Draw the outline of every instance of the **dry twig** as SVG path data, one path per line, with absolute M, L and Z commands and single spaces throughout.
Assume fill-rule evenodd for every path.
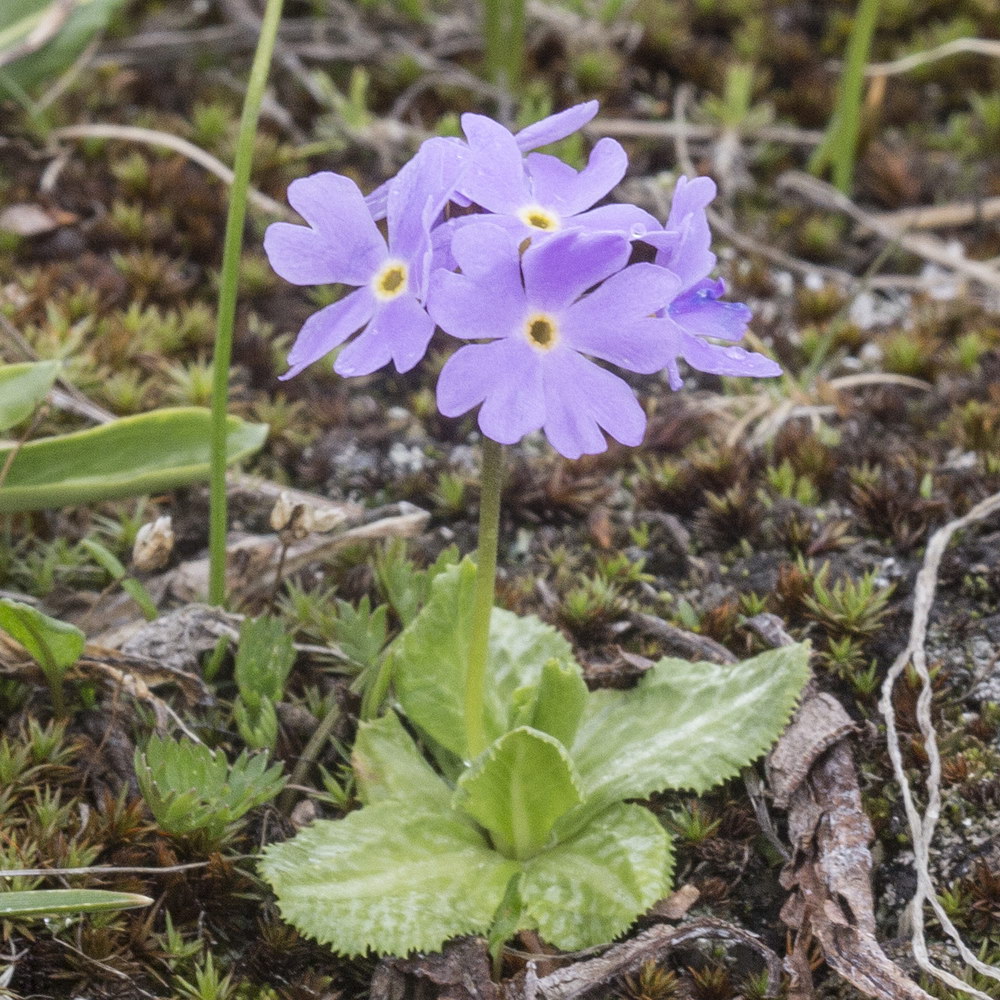
M 934 237 L 909 233 L 903 229 L 887 223 L 880 217 L 864 211 L 849 198 L 830 184 L 798 171 L 789 171 L 778 177 L 777 186 L 780 190 L 794 193 L 820 207 L 844 213 L 878 236 L 925 260 L 936 264 L 995 290 L 1000 290 L 1000 270 L 981 262 L 956 255 L 945 245 Z
M 1000 59 L 1000 41 L 980 38 L 958 38 L 921 52 L 914 53 L 889 62 L 868 64 L 864 74 L 869 77 L 876 77 L 900 74 L 942 59 L 961 54 L 981 54 Z
M 194 144 L 176 135 L 156 130 L 133 126 L 124 126 L 107 123 L 96 123 L 67 126 L 53 130 L 49 135 L 55 140 L 96 138 L 131 142 L 167 148 L 179 153 L 205 169 L 228 185 L 233 183 L 233 171 L 218 159 Z M 256 208 L 280 219 L 291 219 L 295 218 L 288 208 L 261 192 L 251 187 L 249 191 L 249 199 Z
M 964 515 L 939 529 L 931 536 L 915 586 L 913 615 L 908 643 L 893 663 L 883 684 L 879 707 L 887 726 L 887 746 L 896 779 L 900 787 L 914 848 L 917 888 L 909 906 L 914 954 L 920 967 L 952 987 L 983 1000 L 991 1000 L 986 994 L 966 984 L 949 972 L 932 965 L 924 937 L 924 903 L 929 902 L 942 927 L 955 943 L 964 961 L 983 975 L 1000 981 L 1000 969 L 983 962 L 968 948 L 937 898 L 929 872 L 929 852 L 935 828 L 940 814 L 941 796 L 940 792 L 941 760 L 931 713 L 932 686 L 927 664 L 925 641 L 936 589 L 938 569 L 945 550 L 955 533 L 1000 512 L 1000 494 L 995 494 L 978 504 Z M 922 816 L 916 806 L 903 763 L 892 698 L 894 685 L 909 663 L 921 679 L 921 690 L 917 700 L 916 715 L 929 765 L 925 784 L 927 803 Z

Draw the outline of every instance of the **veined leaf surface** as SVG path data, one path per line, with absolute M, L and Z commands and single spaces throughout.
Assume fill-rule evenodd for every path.
M 369 950 L 402 956 L 412 950 L 435 951 L 451 936 L 487 932 L 518 864 L 493 851 L 480 834 L 455 813 L 408 809 L 396 801 L 385 801 L 355 811 L 338 821 L 318 821 L 288 841 L 266 847 L 260 868 L 277 893 L 282 916 L 302 932 L 344 955 L 360 955 Z
M 58 677 L 78 660 L 84 649 L 86 642 L 85 634 L 76 626 L 48 616 L 29 605 L 4 597 L 0 602 L 0 628 L 17 640 L 47 673 L 51 671 Z
M 531 918 L 522 926 L 536 926 L 544 939 L 564 950 L 576 950 L 611 941 L 668 891 L 673 863 L 669 836 L 652 813 L 639 805 L 618 803 L 591 820 L 577 836 L 526 861 L 518 888 L 525 915 Z
M 521 859 L 529 857 L 545 847 L 558 820 L 581 801 L 579 782 L 564 746 L 551 735 L 527 727 L 519 727 L 497 739 L 459 779 L 453 802 L 492 834 L 498 847 Z
M 450 807 L 452 790 L 427 762 L 395 713 L 391 711 L 374 721 L 361 723 L 351 756 L 351 761 L 357 783 L 359 798 L 367 805 L 389 800 L 419 802 L 424 806 L 447 811 Z
M 0 95 L 8 89 L 5 85 L 6 79 L 22 90 L 27 90 L 45 81 L 52 82 L 84 49 L 94 35 L 105 28 L 114 12 L 123 6 L 125 0 L 76 0 L 74 9 L 52 38 L 42 47 L 19 58 L 0 70 Z M 0 7 L 0 52 L 15 49 L 26 41 L 31 34 L 43 26 L 44 19 L 59 15 L 54 0 L 4 0 Z
M 0 488 L 0 513 L 63 506 L 169 489 L 208 478 L 210 411 L 202 408 L 171 408 L 123 418 L 97 427 L 29 442 L 19 449 Z M 262 447 L 269 428 L 265 424 L 251 424 L 233 416 L 227 418 L 227 462 L 235 462 Z M 6 460 L 10 447 L 0 449 L 0 468 Z
M 670 659 L 660 660 L 631 691 L 595 691 L 570 754 L 582 778 L 589 811 L 629 798 L 642 798 L 668 788 L 702 792 L 732 776 L 771 747 L 786 724 L 809 676 L 809 645 L 799 644 L 768 651 L 747 661 L 726 665 Z
M 589 698 L 589 693 L 579 665 L 574 662 L 550 660 L 544 664 L 537 689 L 537 693 L 530 725 L 553 736 L 567 747 L 572 744 Z
M 466 755 L 464 700 L 476 566 L 468 559 L 436 576 L 432 584 L 430 601 L 390 647 L 395 688 L 406 715 L 443 747 L 462 758 Z M 570 644 L 554 629 L 531 616 L 522 617 L 495 607 L 491 619 L 485 713 L 487 740 L 494 740 L 512 727 L 515 690 L 537 683 L 545 662 L 551 658 L 571 660 Z

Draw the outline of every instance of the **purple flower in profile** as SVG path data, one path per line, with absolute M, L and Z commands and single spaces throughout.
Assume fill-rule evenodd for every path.
M 282 378 L 290 378 L 363 330 L 339 355 L 333 368 L 344 376 L 368 374 L 392 361 L 399 372 L 409 371 L 422 359 L 435 327 L 424 308 L 432 260 L 430 230 L 450 198 L 460 169 L 445 140 L 430 140 L 392 182 L 387 199 L 388 242 L 381 235 L 357 185 L 349 178 L 327 171 L 294 181 L 288 189 L 289 201 L 310 225 L 272 224 L 265 233 L 264 247 L 273 269 L 284 279 L 299 285 L 334 283 L 359 286 L 345 297 L 313 314 L 301 328 L 289 354 L 290 369 Z
M 712 374 L 760 377 L 780 375 L 782 370 L 773 360 L 736 346 L 712 344 L 707 338 L 736 342 L 744 336 L 752 313 L 746 304 L 720 301 L 726 289 L 722 280 L 708 278 L 716 263 L 716 255 L 710 251 L 711 235 L 705 208 L 716 195 L 716 184 L 709 177 L 681 178 L 677 182 L 668 219 L 662 231 L 645 233 L 640 239 L 657 248 L 655 262 L 677 275 L 681 282 L 681 291 L 663 313 L 660 343 L 662 362 L 657 368 L 666 368 L 671 386 L 676 391 L 682 384 L 677 361 L 680 357 L 697 370 Z
M 438 408 L 445 416 L 457 416 L 482 403 L 477 422 L 485 435 L 501 443 L 512 443 L 541 428 L 554 448 L 569 459 L 607 449 L 603 430 L 625 445 L 638 445 L 645 430 L 645 414 L 627 383 L 589 358 L 595 358 L 635 371 L 656 371 L 657 338 L 650 333 L 651 315 L 668 303 L 679 287 L 679 280 L 666 268 L 641 263 L 626 267 L 631 245 L 623 235 L 568 230 L 519 252 L 520 237 L 486 221 L 456 232 L 451 249 L 462 273 L 439 270 L 433 275 L 427 306 L 432 317 L 447 333 L 462 339 L 491 341 L 463 346 L 445 363 L 437 387 Z

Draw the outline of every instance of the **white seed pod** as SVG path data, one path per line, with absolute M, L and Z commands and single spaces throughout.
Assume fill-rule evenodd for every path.
M 271 528 L 275 531 L 280 531 L 287 527 L 292 517 L 293 512 L 296 506 L 290 494 L 286 491 L 282 491 L 279 496 L 271 512 L 269 521 Z
M 168 514 L 157 518 L 154 522 L 144 524 L 137 533 L 132 554 L 132 561 L 135 569 L 143 572 L 160 569 L 167 564 L 173 549 L 175 538 L 172 528 L 172 519 Z

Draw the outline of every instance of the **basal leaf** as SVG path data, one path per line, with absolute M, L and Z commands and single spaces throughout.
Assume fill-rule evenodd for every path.
M 17 640 L 46 672 L 59 676 L 77 661 L 82 653 L 86 642 L 84 633 L 75 626 L 50 617 L 30 606 L 4 597 L 0 602 L 0 628 Z
M 60 366 L 59 361 L 44 361 L 40 362 L 0 365 L 0 432 L 5 431 L 28 417 L 44 399 L 56 379 Z
M 616 804 L 592 819 L 577 836 L 527 861 L 518 887 L 524 911 L 546 941 L 564 950 L 576 950 L 608 942 L 627 929 L 639 915 L 667 893 L 673 863 L 669 836 L 649 810 L 633 804 Z
M 582 778 L 588 808 L 597 809 L 626 798 L 641 798 L 668 788 L 692 790 L 698 794 L 736 774 L 744 766 L 763 754 L 780 735 L 808 678 L 808 645 L 798 644 L 763 653 L 750 660 L 726 665 L 670 659 L 660 660 L 633 690 L 595 692 L 570 754 Z
M 459 779 L 454 800 L 455 806 L 466 812 L 491 833 L 498 848 L 520 859 L 529 858 L 547 845 L 556 822 L 581 801 L 579 785 L 565 748 L 554 736 L 526 727 L 520 727 L 502 736 L 489 747 Z
M 590 696 L 579 665 L 571 661 L 549 660 L 544 664 L 537 690 L 531 726 L 553 736 L 565 746 L 571 746 Z
M 415 619 L 390 646 L 395 689 L 406 715 L 449 752 L 465 757 L 464 696 L 476 566 L 468 559 L 434 577 L 430 599 Z M 486 734 L 490 742 L 511 728 L 513 721 L 513 696 L 516 689 L 537 684 L 544 663 L 551 658 L 571 660 L 570 645 L 557 631 L 534 617 L 520 617 L 502 609 L 494 609 L 491 620 L 486 699 Z
M 142 895 L 104 890 L 72 889 L 34 890 L 7 892 L 0 892 L 0 920 L 24 917 L 69 914 L 75 913 L 113 911 L 151 905 L 155 900 Z
M 0 513 L 69 505 L 169 489 L 209 477 L 209 410 L 200 408 L 177 408 L 152 411 L 73 433 L 30 441 L 18 450 L 0 490 Z M 260 449 L 269 429 L 263 424 L 250 424 L 232 416 L 227 419 L 227 462 L 234 462 Z M 0 468 L 6 462 L 10 449 L 0 447 Z
M 374 721 L 361 723 L 350 759 L 357 782 L 359 799 L 367 805 L 388 800 L 418 802 L 428 808 L 449 811 L 452 791 L 427 762 L 395 713 L 391 711 Z
M 370 950 L 385 954 L 404 955 L 413 950 L 436 951 L 450 936 L 487 932 L 518 865 L 492 850 L 480 834 L 455 813 L 403 809 L 398 801 L 384 801 L 348 814 L 343 820 L 316 822 L 288 841 L 265 848 L 260 870 L 275 889 L 282 917 L 302 932 L 344 955 L 360 955 Z

